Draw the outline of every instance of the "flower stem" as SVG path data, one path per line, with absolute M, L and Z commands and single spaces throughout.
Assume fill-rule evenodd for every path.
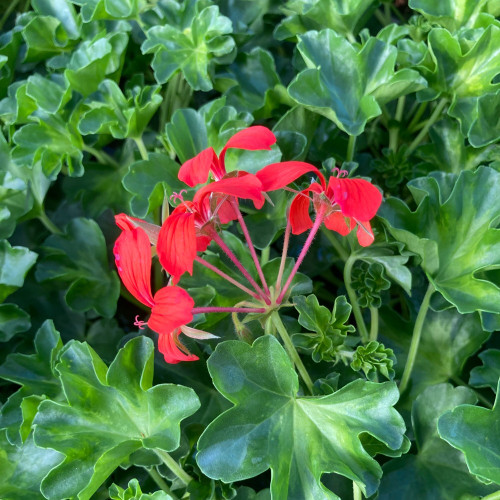
M 426 136 L 430 128 L 437 120 L 440 116 L 443 110 L 447 103 L 447 99 L 442 99 L 436 107 L 430 117 L 426 124 L 408 148 L 406 152 L 406 156 L 410 156 Z
M 268 246 L 262 250 L 261 253 L 261 257 L 260 261 L 261 265 L 262 266 L 266 265 L 269 260 L 270 254 L 270 246 Z
M 142 160 L 148 161 L 149 157 L 148 152 L 143 141 L 142 137 L 137 137 L 133 139 L 136 144 L 140 153 Z
M 215 266 L 204 260 L 197 255 L 194 260 L 209 269 L 223 278 L 229 282 L 254 298 L 258 300 L 260 298 L 257 294 L 234 279 L 219 269 Z
M 403 394 L 408 385 L 418 350 L 420 340 L 425 319 L 429 306 L 431 296 L 435 290 L 433 284 L 429 283 L 428 287 L 419 310 L 415 323 L 407 360 L 401 380 L 399 388 L 400 393 Z
M 166 482 L 163 478 L 156 470 L 153 466 L 152 468 L 148 468 L 146 469 L 150 476 L 160 489 L 162 490 L 169 495 L 172 499 L 173 500 L 178 500 L 178 497 L 174 495 Z
M 485 397 L 476 390 L 471 387 L 457 376 L 454 376 L 450 378 L 454 383 L 461 386 L 466 387 L 474 392 L 479 401 L 483 403 L 487 408 L 492 409 L 493 406 L 491 402 Z
M 291 224 L 289 216 L 287 219 L 287 223 L 285 231 L 282 254 L 280 264 L 279 271 L 276 282 L 276 290 L 280 290 L 282 282 L 283 274 L 285 266 L 289 243 L 291 230 Z
M 242 230 L 251 254 L 253 260 L 258 274 L 265 292 L 267 296 L 270 296 L 270 291 L 261 267 L 257 254 L 247 227 L 237 203 L 234 199 L 230 202 L 237 215 L 240 226 Z
M 189 474 L 185 472 L 182 468 L 168 453 L 164 451 L 159 449 L 154 450 L 157 455 L 163 462 L 169 470 L 175 474 L 185 485 L 188 485 L 193 479 Z
M 46 214 L 44 209 L 42 205 L 40 215 L 39 213 L 38 218 L 46 228 L 47 229 L 53 234 L 59 235 L 64 233 L 49 219 L 49 218 Z
M 272 320 L 277 330 L 281 337 L 290 358 L 295 365 L 305 384 L 310 394 L 313 394 L 313 383 L 299 355 L 296 350 L 280 317 L 278 312 L 274 311 L 271 315 Z
M 370 307 L 371 320 L 370 329 L 370 333 L 369 340 L 372 341 L 376 341 L 378 337 L 379 319 L 379 317 L 378 308 L 374 307 Z
M 346 155 L 346 162 L 350 162 L 353 160 L 355 151 L 356 141 L 357 137 L 353 135 L 350 135 L 349 137 Z
M 353 481 L 353 500 L 362 500 L 362 493 L 358 485 Z
M 196 307 L 192 309 L 192 314 L 213 313 L 262 313 L 266 312 L 266 308 L 255 308 L 233 307 Z
M 83 145 L 82 150 L 87 152 L 93 156 L 97 159 L 99 163 L 106 165 L 107 164 L 112 166 L 116 168 L 120 167 L 119 163 L 116 161 L 109 155 L 103 151 L 100 151 L 90 146 Z
M 266 304 L 270 304 L 270 300 L 248 272 L 243 265 L 221 238 L 215 230 L 211 235 L 214 240 L 225 253 L 228 257 L 240 271 L 243 275 L 253 287 L 257 293 L 266 303 Z
M 420 120 L 428 105 L 427 101 L 420 104 L 408 126 L 407 129 L 409 132 L 413 132 L 416 125 Z
M 323 229 L 323 233 L 330 242 L 339 255 L 340 258 L 345 261 L 349 258 L 349 256 L 348 252 L 344 249 L 335 236 L 333 232 L 325 227 Z
M 394 126 L 389 128 L 389 147 L 394 153 L 397 152 L 398 146 L 398 137 L 405 105 L 405 100 L 406 100 L 405 96 L 401 96 L 398 100 L 396 109 L 395 118 L 396 122 Z
M 314 238 L 318 231 L 323 221 L 324 217 L 324 209 L 320 207 L 320 211 L 317 213 L 315 221 L 310 231 L 305 243 L 293 268 L 287 280 L 276 301 L 277 304 L 280 304 L 292 281 L 299 268 L 307 253 L 312 243 Z
M 355 261 L 357 260 L 355 256 L 350 256 L 347 260 L 345 264 L 344 271 L 344 283 L 352 306 L 353 314 L 354 314 L 362 342 L 365 343 L 368 341 L 369 337 L 368 333 L 362 314 L 355 291 L 354 290 L 351 285 L 352 277 L 352 267 Z

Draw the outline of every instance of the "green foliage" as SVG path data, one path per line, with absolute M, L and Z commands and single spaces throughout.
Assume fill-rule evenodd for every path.
M 353 355 L 353 359 L 350 366 L 353 370 L 358 371 L 362 370 L 368 379 L 374 381 L 379 373 L 389 380 L 393 379 L 395 374 L 393 368 L 396 359 L 392 350 L 384 347 L 384 345 L 376 341 L 371 341 L 365 346 L 358 346 Z
M 352 270 L 352 286 L 356 291 L 358 296 L 358 300 L 361 307 L 373 307 L 378 308 L 382 305 L 381 292 L 390 288 L 390 281 L 384 276 L 384 268 L 380 263 L 376 262 L 369 264 L 364 262 Z
M 0 240 L 0 302 L 2 302 L 12 293 L 23 285 L 25 277 L 30 268 L 34 265 L 37 259 L 37 254 L 24 247 L 12 247 L 7 240 Z
M 109 495 L 112 500 L 170 500 L 173 498 L 162 491 L 157 491 L 152 494 L 143 494 L 139 483 L 137 479 L 131 479 L 128 484 L 128 488 L 124 489 L 114 483 L 109 490 Z
M 479 357 L 483 363 L 483 366 L 479 366 L 472 369 L 470 375 L 470 385 L 474 387 L 489 387 L 496 392 L 498 381 L 500 378 L 500 350 L 496 349 L 488 349 L 479 354 Z
M 340 473 L 355 481 L 365 494 L 370 495 L 375 491 L 380 475 L 380 467 L 364 450 L 358 437 L 360 433 L 368 433 L 393 450 L 401 447 L 404 428 L 403 420 L 392 407 L 399 397 L 393 383 L 377 384 L 356 380 L 330 396 L 307 398 L 297 397 L 298 379 L 285 352 L 273 337 L 265 336 L 255 341 L 252 347 L 241 342 L 231 341 L 220 344 L 208 362 L 209 370 L 216 388 L 235 405 L 211 423 L 201 437 L 198 446 L 197 462 L 203 472 L 209 476 L 226 482 L 255 476 L 272 468 L 271 495 L 276 499 L 312 497 L 320 499 L 333 499 L 338 497 L 320 483 L 321 473 L 327 471 Z M 368 414 L 377 415 L 376 419 L 368 418 Z M 306 442 L 303 438 L 304 434 L 310 436 Z

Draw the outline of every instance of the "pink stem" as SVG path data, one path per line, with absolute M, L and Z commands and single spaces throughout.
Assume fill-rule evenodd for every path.
M 260 297 L 254 292 L 237 281 L 219 269 L 208 262 L 204 260 L 197 255 L 194 260 L 199 263 L 225 279 L 229 282 L 254 298 L 259 300 Z
M 320 210 L 317 214 L 314 224 L 310 231 L 305 243 L 297 260 L 285 284 L 276 301 L 277 304 L 280 304 L 293 279 L 306 255 L 312 243 L 314 238 L 320 227 L 323 221 L 324 217 L 324 209 L 320 207 Z
M 272 302 L 270 300 L 263 291 L 247 271 L 239 260 L 230 249 L 224 242 L 215 230 L 211 235 L 214 240 L 226 254 L 229 258 L 254 288 L 258 294 L 268 305 Z
M 276 288 L 278 291 L 281 287 L 283 274 L 285 266 L 288 249 L 291 230 L 291 225 L 290 218 L 288 217 L 285 231 L 283 247 L 282 255 L 280 265 L 279 271 L 276 283 Z
M 264 288 L 265 293 L 270 297 L 270 291 L 260 264 L 257 254 L 247 227 L 238 205 L 234 199 L 230 202 L 237 215 L 239 223 L 241 227 L 248 246 L 253 259 L 254 263 L 262 284 Z
M 192 309 L 192 314 L 211 313 L 224 313 L 228 312 L 233 313 L 263 313 L 267 310 L 264 308 L 254 308 L 232 307 L 196 307 Z

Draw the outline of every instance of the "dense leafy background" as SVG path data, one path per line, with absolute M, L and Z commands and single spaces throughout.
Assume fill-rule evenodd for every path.
M 500 7 L 498 1 L 370 0 L 14 0 L 0 3 L 0 468 L 0 498 L 7 500 L 46 498 L 175 500 L 187 491 L 192 499 L 353 498 L 352 480 L 363 494 L 389 498 L 478 498 L 500 489 L 498 403 L 493 407 L 500 375 L 500 232 L 498 225 L 500 210 Z M 184 187 L 176 177 L 181 164 L 210 145 L 218 152 L 236 131 L 258 123 L 271 128 L 279 140 L 271 151 L 228 151 L 226 168 L 253 171 L 278 160 L 308 160 L 328 173 L 334 165 L 371 179 L 383 192 L 385 201 L 374 223 L 376 244 L 362 250 L 353 236 L 343 238 L 326 230 L 317 237 L 293 285 L 293 308 L 283 309 L 284 322 L 314 381 L 314 397 L 306 397 L 285 351 L 257 320 L 235 325 L 227 314 L 199 316 L 196 323 L 220 338 L 209 342 L 186 341 L 201 361 L 169 366 L 154 351 L 155 334 L 134 328 L 134 317 L 148 314 L 121 287 L 110 256 L 117 230 L 112 215 L 123 212 L 160 224 L 170 195 Z M 277 192 L 259 213 L 250 205 L 242 205 L 254 243 L 263 252 L 264 272 L 270 280 L 277 276 L 289 194 Z M 200 305 L 228 306 L 245 297 L 199 265 L 192 276 L 180 280 Z M 433 289 L 415 364 L 406 390 L 399 396 L 396 383 L 403 374 L 419 309 L 430 282 Z M 234 227 L 222 236 L 249 269 L 252 262 Z M 213 246 L 205 259 L 232 275 L 235 271 Z M 185 470 L 184 482 L 164 466 L 166 452 Z M 287 272 L 305 239 L 293 237 Z

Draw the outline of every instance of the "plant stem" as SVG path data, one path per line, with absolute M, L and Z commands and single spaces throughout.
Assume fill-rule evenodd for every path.
M 474 392 L 480 402 L 481 402 L 490 409 L 494 408 L 493 407 L 492 403 L 485 397 L 472 387 L 457 376 L 454 376 L 450 378 L 456 384 L 468 388 Z
M 196 307 L 192 309 L 192 314 L 215 313 L 262 313 L 266 312 L 266 308 L 255 308 L 233 307 Z
M 350 162 L 353 160 L 355 151 L 356 141 L 357 137 L 353 135 L 350 135 L 349 137 L 346 155 L 346 162 Z
M 261 265 L 262 266 L 266 265 L 269 260 L 270 254 L 270 246 L 268 246 L 261 251 L 261 257 L 260 261 Z
M 435 290 L 433 284 L 429 283 L 428 287 L 421 304 L 415 323 L 407 360 L 401 380 L 399 388 L 400 393 L 403 394 L 408 385 L 418 350 L 419 344 L 426 315 L 429 307 L 431 296 Z
M 430 117 L 426 124 L 408 148 L 406 152 L 407 157 L 413 152 L 426 136 L 430 127 L 435 123 L 440 116 L 443 110 L 447 103 L 447 99 L 442 99 L 436 107 Z
M 274 311 L 271 315 L 272 320 L 276 328 L 282 339 L 289 356 L 295 365 L 305 384 L 310 394 L 313 394 L 313 383 L 306 369 L 289 336 L 285 326 L 282 321 L 277 311 Z
M 193 479 L 189 474 L 185 472 L 182 468 L 168 453 L 164 451 L 159 449 L 154 450 L 157 455 L 163 462 L 168 469 L 172 472 L 187 486 Z
M 400 128 L 406 100 L 405 96 L 402 96 L 398 99 L 395 116 L 395 120 L 397 124 L 389 129 L 389 147 L 394 153 L 397 152 L 398 146 L 398 142 L 399 132 Z
M 42 205 L 40 215 L 39 213 L 38 218 L 46 228 L 47 229 L 53 234 L 63 234 L 63 232 L 50 220 L 46 214 L 44 209 Z
M 362 493 L 358 485 L 353 481 L 353 500 L 362 500 Z
M 166 482 L 163 478 L 156 470 L 153 466 L 152 468 L 150 468 L 146 469 L 150 476 L 160 489 L 162 490 L 169 495 L 172 499 L 173 500 L 178 500 L 178 497 L 173 494 L 170 488 Z
M 293 268 L 287 280 L 276 301 L 277 304 L 280 304 L 293 279 L 306 255 L 312 243 L 314 238 L 318 231 L 323 221 L 324 217 L 324 209 L 320 207 L 320 211 L 317 213 L 315 221 L 310 231 L 305 243 Z
M 482 500 L 500 500 L 500 490 L 483 497 L 482 496 Z
M 6 9 L 1 19 L 0 20 L 0 31 L 3 27 L 4 23 L 5 23 L 12 12 L 16 7 L 19 2 L 19 0 L 13 0 L 9 6 Z
M 270 304 L 270 300 L 248 272 L 243 265 L 230 249 L 221 238 L 215 230 L 211 235 L 214 240 L 219 246 L 226 254 L 229 258 L 240 271 L 253 287 L 257 293 L 266 303 L 266 304 Z
M 135 137 L 134 140 L 137 146 L 140 153 L 142 159 L 146 161 L 149 159 L 148 151 L 147 150 L 143 141 L 142 137 Z
M 415 126 L 420 120 L 428 105 L 428 101 L 421 103 L 414 115 L 407 128 L 409 132 L 412 132 Z
M 339 255 L 340 258 L 345 261 L 349 258 L 349 254 L 348 253 L 341 245 L 335 236 L 333 232 L 325 227 L 323 227 L 323 233 L 327 238 L 335 249 Z
M 291 230 L 291 224 L 290 219 L 288 216 L 285 232 L 283 245 L 283 249 L 281 258 L 279 270 L 276 282 L 276 290 L 280 290 L 282 282 L 283 274 L 285 266 L 289 243 Z
M 92 155 L 97 159 L 99 163 L 106 165 L 107 164 L 116 168 L 120 167 L 119 163 L 116 161 L 109 155 L 103 151 L 100 151 L 90 146 L 83 145 L 82 150 L 87 152 Z
M 270 296 L 270 291 L 261 267 L 257 254 L 247 227 L 238 205 L 236 201 L 232 199 L 231 204 L 237 215 L 239 223 L 250 251 L 253 260 L 258 274 L 265 292 L 267 296 Z
M 353 313 L 355 317 L 361 339 L 364 344 L 368 341 L 369 337 L 368 333 L 362 314 L 355 291 L 354 290 L 351 285 L 352 275 L 352 267 L 355 261 L 357 260 L 356 257 L 351 255 L 347 260 L 345 264 L 344 271 L 344 282 L 352 307 Z
M 254 292 L 237 281 L 219 269 L 215 266 L 204 260 L 197 255 L 194 260 L 209 269 L 223 278 L 232 284 L 251 296 L 255 299 L 259 300 L 260 297 Z
M 369 341 L 376 341 L 378 337 L 379 321 L 379 317 L 378 308 L 374 307 L 370 307 L 371 320 Z

